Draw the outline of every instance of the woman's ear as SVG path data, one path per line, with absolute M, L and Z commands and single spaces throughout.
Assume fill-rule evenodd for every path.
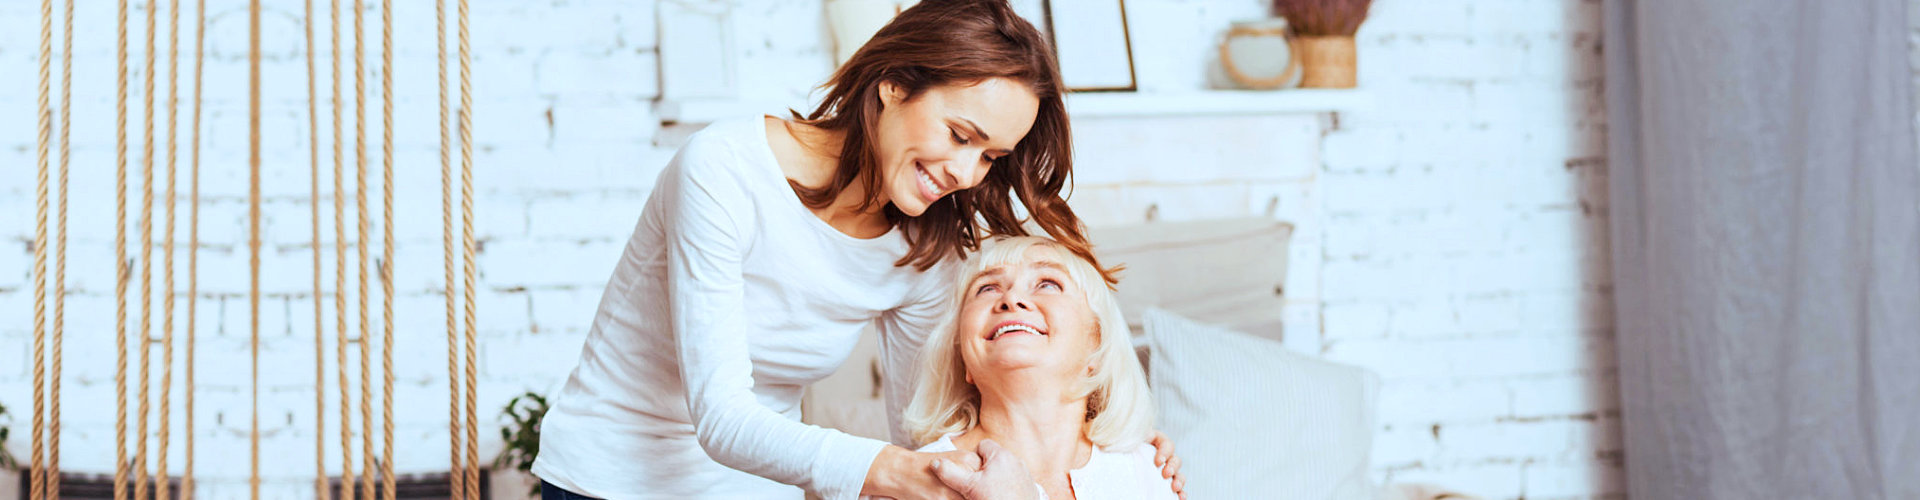
M 968 385 L 974 385 L 974 382 L 969 371 L 968 373 L 964 373 L 964 377 L 965 381 Z
M 883 108 L 901 103 L 903 90 L 897 85 L 890 81 L 883 80 L 878 83 L 879 97 Z

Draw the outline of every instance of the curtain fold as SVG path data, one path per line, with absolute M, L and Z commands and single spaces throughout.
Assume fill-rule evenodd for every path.
M 1920 158 L 1916 158 L 1912 79 L 1906 36 L 1906 0 L 1608 0 L 1605 4 L 1610 202 L 1618 355 L 1629 493 L 1635 500 L 1744 498 L 1920 499 Z

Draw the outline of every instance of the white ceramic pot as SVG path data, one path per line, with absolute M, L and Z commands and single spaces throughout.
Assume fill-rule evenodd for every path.
M 22 471 L 13 469 L 0 469 L 0 499 L 6 499 L 25 498 L 25 492 L 20 490 Z
M 534 485 L 539 484 L 539 478 L 517 469 L 505 468 L 488 469 L 488 485 L 490 489 L 489 495 L 492 500 L 525 500 L 539 497 L 530 494 Z

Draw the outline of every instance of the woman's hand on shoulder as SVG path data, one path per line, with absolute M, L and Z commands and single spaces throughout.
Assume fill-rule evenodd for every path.
M 1150 443 L 1156 450 L 1154 458 L 1154 464 L 1161 468 L 1161 477 L 1171 479 L 1171 487 L 1181 500 L 1187 500 L 1187 496 L 1184 490 L 1185 481 L 1184 476 L 1179 473 L 1181 465 L 1180 460 L 1174 453 L 1174 443 L 1163 433 L 1156 430 L 1151 438 Z
M 978 444 L 977 468 L 939 460 L 934 461 L 934 470 L 940 481 L 957 491 L 968 500 L 1044 500 L 1045 495 L 1016 456 L 988 438 Z
M 889 497 L 901 500 L 965 500 L 961 494 L 943 483 L 936 476 L 932 465 L 936 459 L 944 460 L 949 467 L 966 467 L 970 470 L 979 468 L 981 464 L 976 454 L 965 451 L 954 451 L 934 453 L 921 453 L 890 445 L 885 447 L 869 469 L 862 491 L 863 496 Z

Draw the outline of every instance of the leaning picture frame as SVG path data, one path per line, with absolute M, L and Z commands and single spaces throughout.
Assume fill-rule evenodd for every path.
M 1124 0 L 1026 0 L 1014 2 L 1015 10 L 1025 16 L 1036 9 L 1030 4 L 1039 3 L 1045 20 L 1028 19 L 1051 38 L 1065 85 L 1069 91 L 1136 91 L 1136 78 L 1129 29 Z

